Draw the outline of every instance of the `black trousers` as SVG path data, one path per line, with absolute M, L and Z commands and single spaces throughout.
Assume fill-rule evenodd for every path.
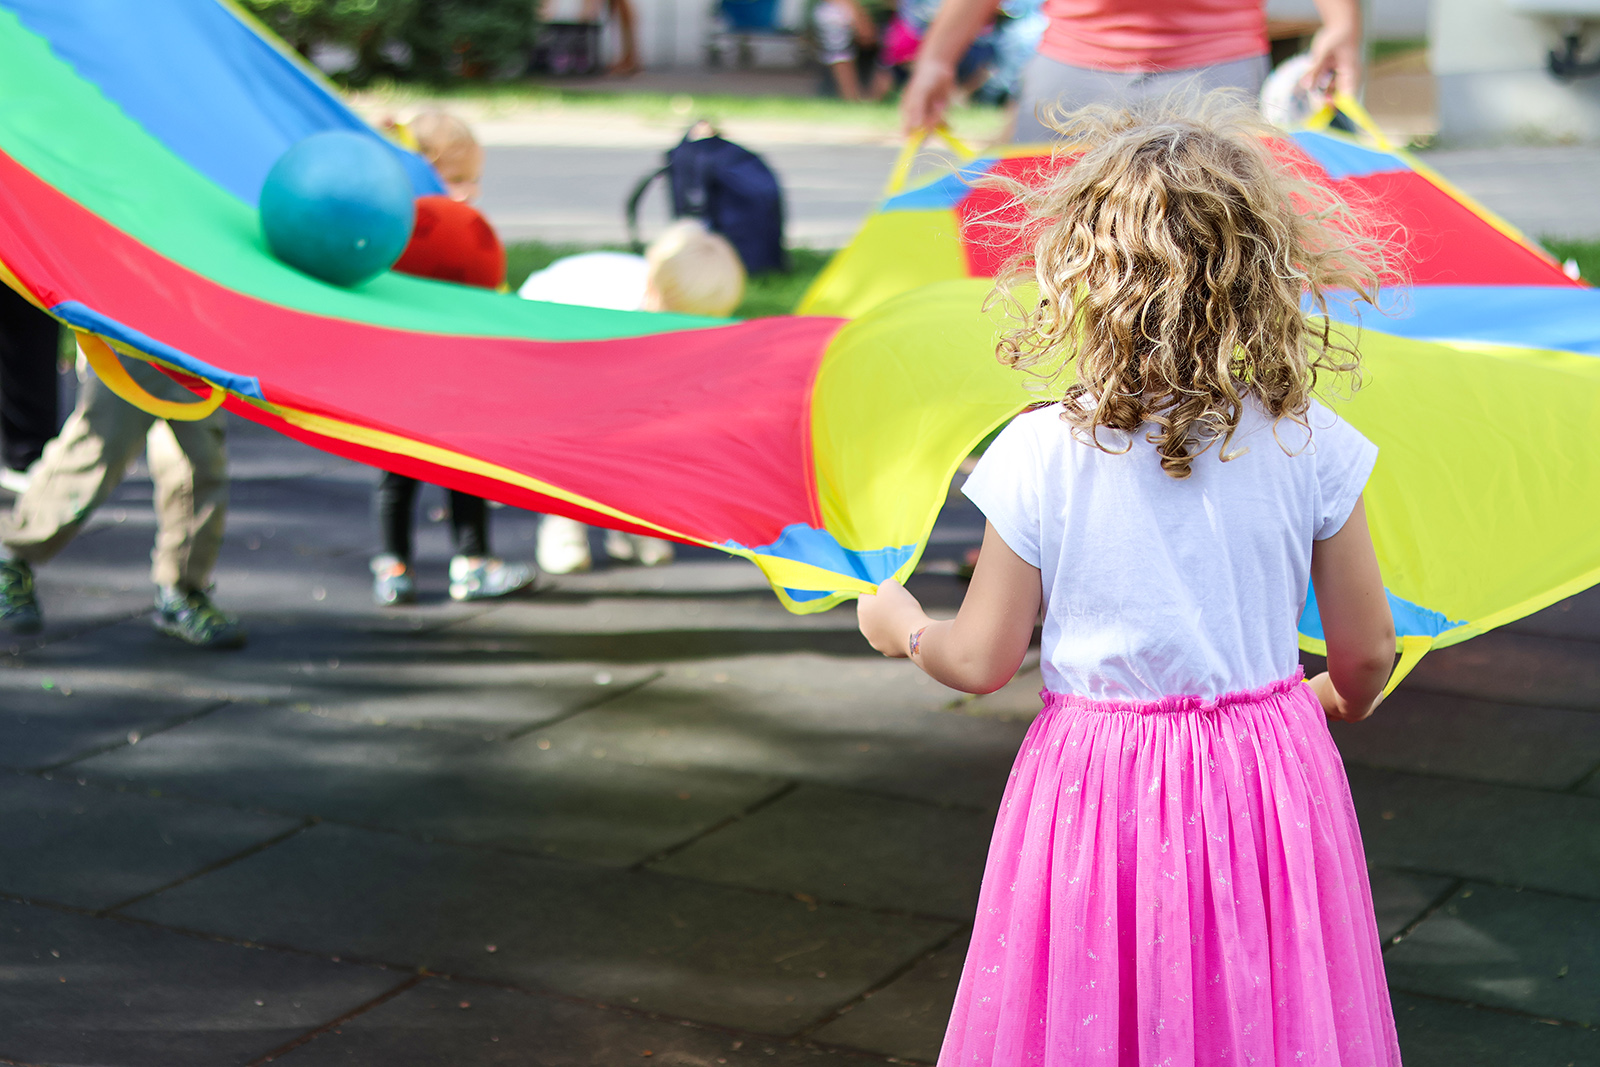
M 416 494 L 420 483 L 415 479 L 384 471 L 374 496 L 374 511 L 384 550 L 409 564 L 412 558 L 414 509 Z M 449 490 L 450 517 L 456 554 L 476 557 L 489 555 L 487 503 L 481 498 L 455 490 Z
M 0 284 L 0 458 L 6 467 L 23 471 L 38 459 L 46 443 L 55 436 L 59 428 L 57 373 L 59 324 L 7 286 Z

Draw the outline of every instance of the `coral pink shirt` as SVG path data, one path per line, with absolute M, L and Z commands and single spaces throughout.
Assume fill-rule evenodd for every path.
M 1269 51 L 1263 0 L 1044 0 L 1043 11 L 1049 20 L 1038 50 L 1047 57 L 1075 67 L 1127 73 L 1193 69 L 1262 55 Z

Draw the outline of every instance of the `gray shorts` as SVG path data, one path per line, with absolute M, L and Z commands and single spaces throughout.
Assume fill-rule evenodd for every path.
M 1023 71 L 1016 131 L 1012 139 L 1016 143 L 1044 143 L 1055 135 L 1039 121 L 1037 112 L 1041 105 L 1058 104 L 1069 110 L 1095 103 L 1130 103 L 1162 96 L 1174 91 L 1206 92 L 1221 89 L 1233 89 L 1254 102 L 1271 65 L 1266 54 L 1200 68 L 1148 73 L 1125 73 L 1073 67 L 1040 54 L 1035 56 Z

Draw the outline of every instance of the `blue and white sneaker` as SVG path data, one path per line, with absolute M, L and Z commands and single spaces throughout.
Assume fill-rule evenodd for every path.
M 491 557 L 467 557 L 458 555 L 451 559 L 449 570 L 449 596 L 455 601 L 468 601 L 504 597 L 532 585 L 536 578 L 536 569 L 524 563 L 510 562 Z

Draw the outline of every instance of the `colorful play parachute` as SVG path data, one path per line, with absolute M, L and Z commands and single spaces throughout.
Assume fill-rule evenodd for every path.
M 779 318 L 745 323 L 550 305 L 390 273 L 352 291 L 321 283 L 273 259 L 260 236 L 256 205 L 264 175 L 282 152 L 308 134 L 332 128 L 374 134 L 294 55 L 230 6 L 211 0 L 113 4 L 77 0 L 0 0 L 0 279 L 74 329 L 107 384 L 164 416 L 195 417 L 222 405 L 328 451 L 521 506 L 720 548 L 758 563 L 791 609 L 816 612 L 913 568 L 957 462 L 984 433 L 1019 407 L 1019 385 L 983 356 L 991 327 L 978 312 L 978 296 L 960 305 L 913 296 L 905 311 L 846 324 L 838 317 Z M 209 399 L 177 408 L 143 396 L 107 346 L 176 374 Z M 420 194 L 439 190 L 423 161 L 397 148 Z
M 1357 201 L 1376 205 L 1404 246 L 1407 281 L 1384 312 L 1346 305 L 1332 310 L 1344 329 L 1359 329 L 1368 385 L 1335 408 L 1381 447 L 1380 461 L 1367 492 L 1367 508 L 1399 635 L 1409 655 L 1401 674 L 1428 648 L 1453 644 L 1537 610 L 1600 581 L 1600 433 L 1600 292 L 1571 278 L 1534 243 L 1453 188 L 1409 153 L 1391 147 L 1352 100 L 1340 106 L 1365 132 L 1359 139 L 1328 128 L 1332 108 L 1278 149 L 1306 171 Z M 971 287 L 970 300 L 1017 250 L 1006 197 L 979 179 L 997 173 L 1028 183 L 1060 166 L 1041 146 L 1022 146 L 972 160 L 915 189 L 893 189 L 853 242 L 820 275 L 798 309 L 801 313 L 872 317 L 929 286 Z M 1300 626 L 1303 647 L 1323 651 L 1316 601 L 1310 595 Z
M 0 0 L 0 279 L 74 329 L 107 384 L 170 418 L 194 417 L 220 405 L 334 453 L 521 506 L 719 548 L 759 564 L 791 610 L 818 611 L 914 568 L 957 464 L 978 441 L 1033 399 L 991 356 L 995 324 L 981 310 L 990 275 L 1008 250 L 961 227 L 998 204 L 954 175 L 891 197 L 818 282 L 800 315 L 745 323 L 555 306 L 390 273 L 354 290 L 322 284 L 275 260 L 262 244 L 255 205 L 266 170 L 294 142 L 327 128 L 374 134 L 294 55 L 222 0 L 119 4 L 78 0 Z M 1600 539 L 1591 531 L 1600 485 L 1600 302 L 1520 236 L 1463 200 L 1403 153 L 1322 130 L 1295 139 L 1331 182 L 1372 191 L 1407 229 L 1413 284 L 1398 310 L 1363 322 L 1370 385 L 1340 408 L 1384 450 L 1367 498 L 1382 565 L 1409 651 L 1456 642 L 1600 581 Z M 162 367 L 204 398 L 176 408 L 142 395 L 113 352 Z M 1037 148 L 972 162 L 968 175 L 1004 168 L 1023 177 L 1049 164 Z M 419 194 L 438 191 L 427 165 L 396 148 Z M 1313 603 L 1300 626 L 1307 647 L 1322 636 Z

